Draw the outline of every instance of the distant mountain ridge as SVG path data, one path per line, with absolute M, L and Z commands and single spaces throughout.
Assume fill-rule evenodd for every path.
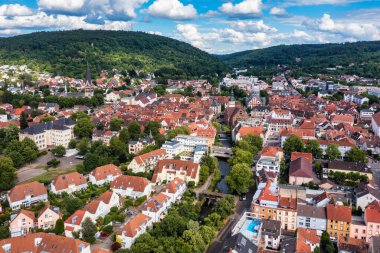
M 251 50 L 225 55 L 220 55 L 216 56 L 231 67 L 241 67 L 245 68 L 254 67 L 256 71 L 272 69 L 276 69 L 277 65 L 286 65 L 301 72 L 312 74 L 315 73 L 330 73 L 326 68 L 332 68 L 340 65 L 345 67 L 337 70 L 336 73 L 347 74 L 354 74 L 371 77 L 380 77 L 380 41 L 367 41 L 365 42 L 346 43 L 318 44 L 288 45 L 275 46 L 263 49 Z
M 72 31 L 46 32 L 39 32 L 7 38 L 0 38 L 0 64 L 24 64 L 59 75 L 63 75 L 75 77 L 84 77 L 87 60 L 92 71 L 98 73 L 101 69 L 110 71 L 114 68 L 127 71 L 132 70 L 137 70 L 145 72 L 154 72 L 160 76 L 170 78 L 189 78 L 219 75 L 227 70 L 227 66 L 220 60 L 184 42 L 161 36 L 140 32 L 114 31 L 102 31 L 76 30 Z

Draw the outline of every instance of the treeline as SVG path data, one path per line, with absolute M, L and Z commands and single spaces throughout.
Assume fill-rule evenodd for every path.
M 226 64 L 216 58 L 186 43 L 165 37 L 139 32 L 113 31 L 97 31 L 76 30 L 72 31 L 48 32 L 41 32 L 0 39 L 0 64 L 24 64 L 36 70 L 44 70 L 54 74 L 80 78 L 84 77 L 87 60 L 91 68 L 92 73 L 98 73 L 102 70 L 110 71 L 115 68 L 121 71 L 139 70 L 146 73 L 154 72 L 156 76 L 172 78 L 190 78 L 219 75 L 227 70 Z
M 217 56 L 232 67 L 243 67 L 247 68 L 252 67 L 258 76 L 265 76 L 274 74 L 279 71 L 278 64 L 285 65 L 296 70 L 297 75 L 322 73 L 323 74 L 355 74 L 361 76 L 376 78 L 380 77 L 380 41 L 373 41 L 371 42 L 363 42 L 336 44 L 294 45 L 281 45 L 262 49 L 246 51 L 227 55 Z M 325 68 L 332 68 L 340 64 L 344 67 L 331 72 Z M 353 63 L 355 65 L 349 66 Z

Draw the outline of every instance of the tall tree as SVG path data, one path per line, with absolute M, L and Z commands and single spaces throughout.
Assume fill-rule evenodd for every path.
M 124 124 L 124 120 L 123 119 L 115 118 L 111 118 L 110 123 L 110 130 L 113 131 L 120 131 L 123 124 Z
M 292 136 L 288 137 L 284 143 L 284 148 L 283 146 L 284 153 L 288 156 L 290 156 L 292 152 L 302 152 L 304 148 L 304 144 L 302 140 L 298 137 L 295 135 L 290 135 Z
M 1 177 L 0 184 L 0 190 L 2 191 L 9 190 L 13 185 L 13 184 L 17 178 L 16 170 L 14 166 L 13 162 L 10 158 L 6 157 L 0 157 L 0 179 Z
M 128 128 L 124 128 L 120 131 L 119 135 L 119 138 L 123 143 L 127 145 L 129 142 L 130 138 Z
M 367 162 L 366 153 L 357 147 L 353 147 L 346 153 L 346 157 L 348 161 L 355 162 Z
M 339 150 L 337 145 L 333 143 L 332 144 L 328 144 L 326 149 L 325 151 L 325 155 L 328 160 L 333 160 L 337 159 L 341 157 L 341 154 Z
M 58 219 L 56 222 L 54 229 L 54 233 L 57 235 L 62 235 L 64 231 L 64 223 L 62 219 Z
M 94 123 L 89 118 L 85 117 L 78 119 L 75 126 L 74 127 L 74 134 L 80 138 L 91 138 L 93 129 L 94 129 Z
M 83 221 L 82 226 L 81 232 L 82 236 L 82 239 L 86 242 L 93 244 L 96 240 L 95 235 L 97 233 L 97 229 L 95 223 L 88 217 Z
M 316 140 L 307 140 L 305 147 L 305 152 L 312 153 L 314 158 L 321 158 L 323 153 L 323 151 L 321 147 L 320 146 L 319 142 Z
M 134 140 L 138 140 L 140 138 L 141 134 L 141 125 L 139 124 L 135 121 L 131 121 L 128 125 L 128 130 L 130 138 L 130 139 Z
M 253 183 L 253 174 L 250 168 L 247 164 L 242 163 L 238 164 L 235 164 L 232 168 L 229 175 L 226 178 L 226 182 L 229 187 L 230 191 L 231 192 L 235 192 L 240 195 L 243 193 L 247 193 L 249 191 L 249 187 L 254 184 Z
M 20 129 L 22 129 L 22 130 L 28 127 L 27 115 L 23 112 L 22 111 L 20 118 Z

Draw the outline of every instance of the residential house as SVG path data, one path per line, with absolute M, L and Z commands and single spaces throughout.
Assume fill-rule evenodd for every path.
M 367 226 L 366 226 L 364 217 L 360 216 L 352 216 L 351 221 L 350 232 L 350 236 L 351 238 L 362 239 L 367 239 L 368 241 L 367 234 Z
M 110 183 L 120 176 L 122 175 L 121 169 L 113 164 L 108 164 L 101 166 L 97 167 L 91 172 L 89 176 L 89 180 L 92 184 L 100 186 L 105 184 Z
M 330 198 L 328 193 L 324 191 L 322 193 L 314 197 L 313 197 L 312 201 L 313 205 L 317 206 L 318 207 L 326 207 L 326 205 L 330 202 Z
M 151 193 L 152 189 L 152 185 L 146 178 L 133 176 L 123 175 L 121 175 L 113 181 L 112 181 L 110 185 L 110 189 L 114 192 L 123 197 L 139 198 L 143 196 L 147 196 L 148 197 Z
M 297 227 L 299 228 L 312 229 L 316 230 L 325 231 L 327 226 L 327 222 L 326 209 L 325 207 L 312 206 L 308 205 L 298 205 L 297 208 Z
M 151 137 L 146 137 L 139 140 L 138 141 L 132 140 L 129 143 L 129 153 L 132 154 L 139 154 L 142 150 L 145 147 L 150 145 L 154 145 L 155 144 L 155 140 L 150 136 Z
M 143 172 L 148 172 L 154 169 L 158 161 L 158 160 L 162 160 L 165 159 L 166 155 L 166 150 L 164 149 L 157 149 L 159 150 L 155 150 L 148 153 L 137 156 L 132 160 L 128 166 L 128 169 L 132 170 L 134 173 Z
M 110 141 L 114 136 L 118 136 L 118 132 L 114 131 L 95 130 L 94 130 L 92 134 L 92 140 L 93 142 L 98 141 L 100 141 L 107 145 L 109 145 Z
M 195 136 L 185 135 L 177 135 L 174 140 L 180 142 L 184 147 L 184 151 L 193 152 L 195 151 L 196 147 L 200 145 L 203 146 L 211 147 L 213 144 L 213 142 L 208 138 Z
M 265 249 L 278 250 L 280 246 L 281 232 L 281 222 L 277 220 L 276 220 L 264 219 L 266 220 L 262 220 L 261 233 L 262 243 L 262 247 Z
M 280 164 L 283 158 L 283 152 L 282 148 L 278 147 L 270 146 L 265 146 L 262 151 L 259 159 L 257 163 L 256 164 L 256 173 L 258 175 L 262 169 L 266 172 L 277 173 L 281 172 L 280 171 Z
M 82 230 L 82 225 L 83 221 L 87 218 L 90 218 L 94 223 L 97 221 L 92 219 L 92 215 L 88 212 L 84 210 L 77 210 L 77 211 L 64 221 L 65 236 L 67 237 L 74 238 L 73 232 L 76 233 L 80 232 L 81 228 Z
M 323 170 L 324 177 L 327 178 L 328 175 L 332 172 L 336 172 L 347 173 L 354 172 L 367 176 L 369 180 L 372 180 L 372 174 L 371 170 L 367 165 L 366 163 L 360 162 L 352 162 L 340 161 L 334 160 L 336 161 L 329 161 L 327 165 Z
M 366 225 L 366 229 L 367 235 L 366 233 L 366 238 L 363 238 L 368 242 L 370 241 L 371 237 L 380 235 L 380 202 L 376 200 L 370 204 L 366 207 L 364 215 L 364 220 Z
M 380 137 L 380 112 L 378 112 L 372 116 L 371 122 L 371 126 L 373 133 L 374 131 L 375 136 Z
M 261 219 L 269 219 L 281 221 L 281 229 L 293 231 L 297 228 L 296 222 L 297 214 L 297 199 L 293 197 L 283 197 L 279 195 L 279 191 L 278 186 L 270 181 L 265 182 L 258 185 L 258 189 L 253 197 L 252 206 L 252 216 Z
M 312 139 L 316 139 L 315 134 L 315 130 L 313 129 L 301 128 L 285 127 L 287 128 L 282 128 L 280 132 L 281 142 L 281 147 L 283 147 L 286 140 L 288 138 L 292 135 L 294 135 L 301 139 L 302 140 L 306 141 Z
M 334 115 L 331 120 L 331 124 L 334 126 L 336 126 L 340 124 L 347 124 L 351 126 L 353 126 L 354 122 L 354 116 L 352 115 Z
M 356 207 L 356 208 L 360 208 L 359 207 L 363 210 L 371 203 L 376 200 L 376 201 L 380 201 L 380 191 L 375 187 L 371 184 L 362 183 L 364 184 L 359 184 L 359 186 L 355 189 Z
M 166 159 L 158 161 L 158 162 L 153 175 L 152 180 L 153 183 L 160 184 L 165 181 L 171 181 L 175 178 L 179 178 L 187 183 L 192 181 L 196 184 L 198 184 L 199 180 L 200 165 L 196 163 L 190 161 L 186 161 L 170 159 Z
M 32 211 L 21 209 L 17 214 L 13 214 L 10 221 L 9 228 L 10 236 L 12 237 L 23 236 L 29 233 L 33 232 L 36 226 L 36 218 L 34 212 Z
M 283 129 L 294 126 L 295 120 L 295 119 L 291 112 L 286 110 L 278 109 L 273 109 L 269 114 L 266 119 L 266 121 L 268 125 L 268 130 L 274 132 L 280 132 L 282 128 Z
M 378 249 L 380 249 L 380 236 L 375 236 L 371 237 L 369 244 L 368 253 L 378 253 Z
M 153 226 L 152 218 L 142 213 L 138 213 L 137 215 L 133 217 L 117 232 L 116 237 L 116 241 L 120 243 L 121 243 L 121 247 L 125 249 L 129 249 L 139 236 L 147 231 L 147 229 L 151 229 Z
M 164 141 L 166 142 L 162 145 L 161 149 L 165 150 L 166 154 L 166 158 L 172 159 L 176 156 L 183 152 L 184 150 L 184 145 L 181 143 L 177 141 Z
M 49 147 L 62 145 L 66 148 L 68 147 L 70 140 L 74 138 L 74 134 L 73 130 L 75 123 L 72 119 L 68 118 L 64 118 L 58 120 L 37 124 L 24 129 L 20 132 L 19 137 L 20 141 L 26 138 L 32 139 L 36 144 L 39 150 L 45 149 Z
M 142 213 L 150 217 L 151 217 L 153 222 L 159 222 L 166 214 L 172 203 L 170 200 L 171 200 L 171 198 L 165 194 L 161 193 L 159 193 L 159 194 L 153 197 L 146 202 L 141 209 Z
M 86 189 L 88 187 L 86 178 L 82 175 L 77 172 L 74 172 L 62 175 L 61 175 L 51 182 L 50 187 L 50 191 L 54 193 L 55 194 L 60 194 L 64 192 L 65 192 L 69 194 Z
M 347 239 L 340 237 L 337 244 L 338 252 L 341 253 L 367 253 L 367 246 L 365 240 L 361 239 L 357 239 L 349 237 Z
M 91 216 L 91 220 L 96 220 L 100 217 L 104 218 L 110 211 L 112 207 L 119 207 L 120 205 L 120 201 L 119 197 L 115 192 L 107 191 L 106 191 L 97 199 L 93 200 L 84 207 L 83 210 L 87 211 Z
M 257 136 L 262 137 L 260 138 L 264 139 L 264 127 L 262 126 L 244 126 L 239 123 L 238 124 L 233 130 L 232 133 L 232 140 L 236 142 L 242 140 L 243 138 L 244 137 L 248 135 Z
M 348 206 L 336 205 L 332 204 L 328 204 L 326 208 L 327 208 L 327 232 L 330 236 L 330 238 L 337 240 L 340 238 L 347 238 L 350 236 L 351 214 L 351 208 Z
M 299 185 L 306 184 L 313 181 L 312 161 L 305 157 L 300 157 L 290 162 L 289 177 L 289 184 L 295 185 Z
M 318 234 L 317 230 L 301 228 L 298 228 L 297 231 L 296 252 L 299 253 L 310 253 L 315 252 L 314 250 L 318 247 L 320 247 L 320 244 L 321 238 Z
M 37 220 L 37 227 L 41 229 L 47 230 L 48 229 L 53 229 L 55 226 L 58 219 L 62 218 L 62 213 L 61 213 L 59 208 L 54 206 L 46 205 L 45 207 L 41 209 L 38 215 Z
M 69 238 L 49 233 L 34 233 L 19 237 L 5 239 L 0 241 L 0 252 L 4 253 L 17 252 L 17 253 L 24 252 L 33 253 L 54 252 L 61 253 L 65 252 L 76 253 L 91 253 L 90 244 L 84 242 L 77 239 Z
M 181 179 L 179 178 L 175 178 L 166 185 L 164 187 L 160 192 L 170 197 L 170 201 L 173 203 L 174 203 L 181 199 L 187 188 L 187 186 L 185 182 Z
M 339 151 L 341 155 L 341 158 L 345 157 L 347 152 L 357 145 L 356 144 L 353 140 L 349 138 L 344 138 L 346 139 L 338 140 L 339 141 L 333 140 L 326 140 L 318 139 L 319 145 L 320 143 L 320 147 L 323 151 L 324 156 L 326 154 L 326 150 L 329 144 L 333 144 L 337 145 Z
M 12 210 L 17 210 L 21 208 L 21 205 L 28 207 L 32 205 L 41 201 L 45 201 L 44 202 L 48 201 L 48 196 L 47 191 L 45 187 L 42 183 L 36 182 L 32 182 L 30 183 L 26 183 L 17 185 L 12 188 L 9 192 L 7 196 L 7 199 Z

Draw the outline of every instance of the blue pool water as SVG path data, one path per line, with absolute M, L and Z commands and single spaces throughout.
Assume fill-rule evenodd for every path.
M 260 225 L 260 222 L 257 220 L 252 220 L 248 226 L 247 229 L 248 231 L 255 232 L 255 227 L 258 225 Z

